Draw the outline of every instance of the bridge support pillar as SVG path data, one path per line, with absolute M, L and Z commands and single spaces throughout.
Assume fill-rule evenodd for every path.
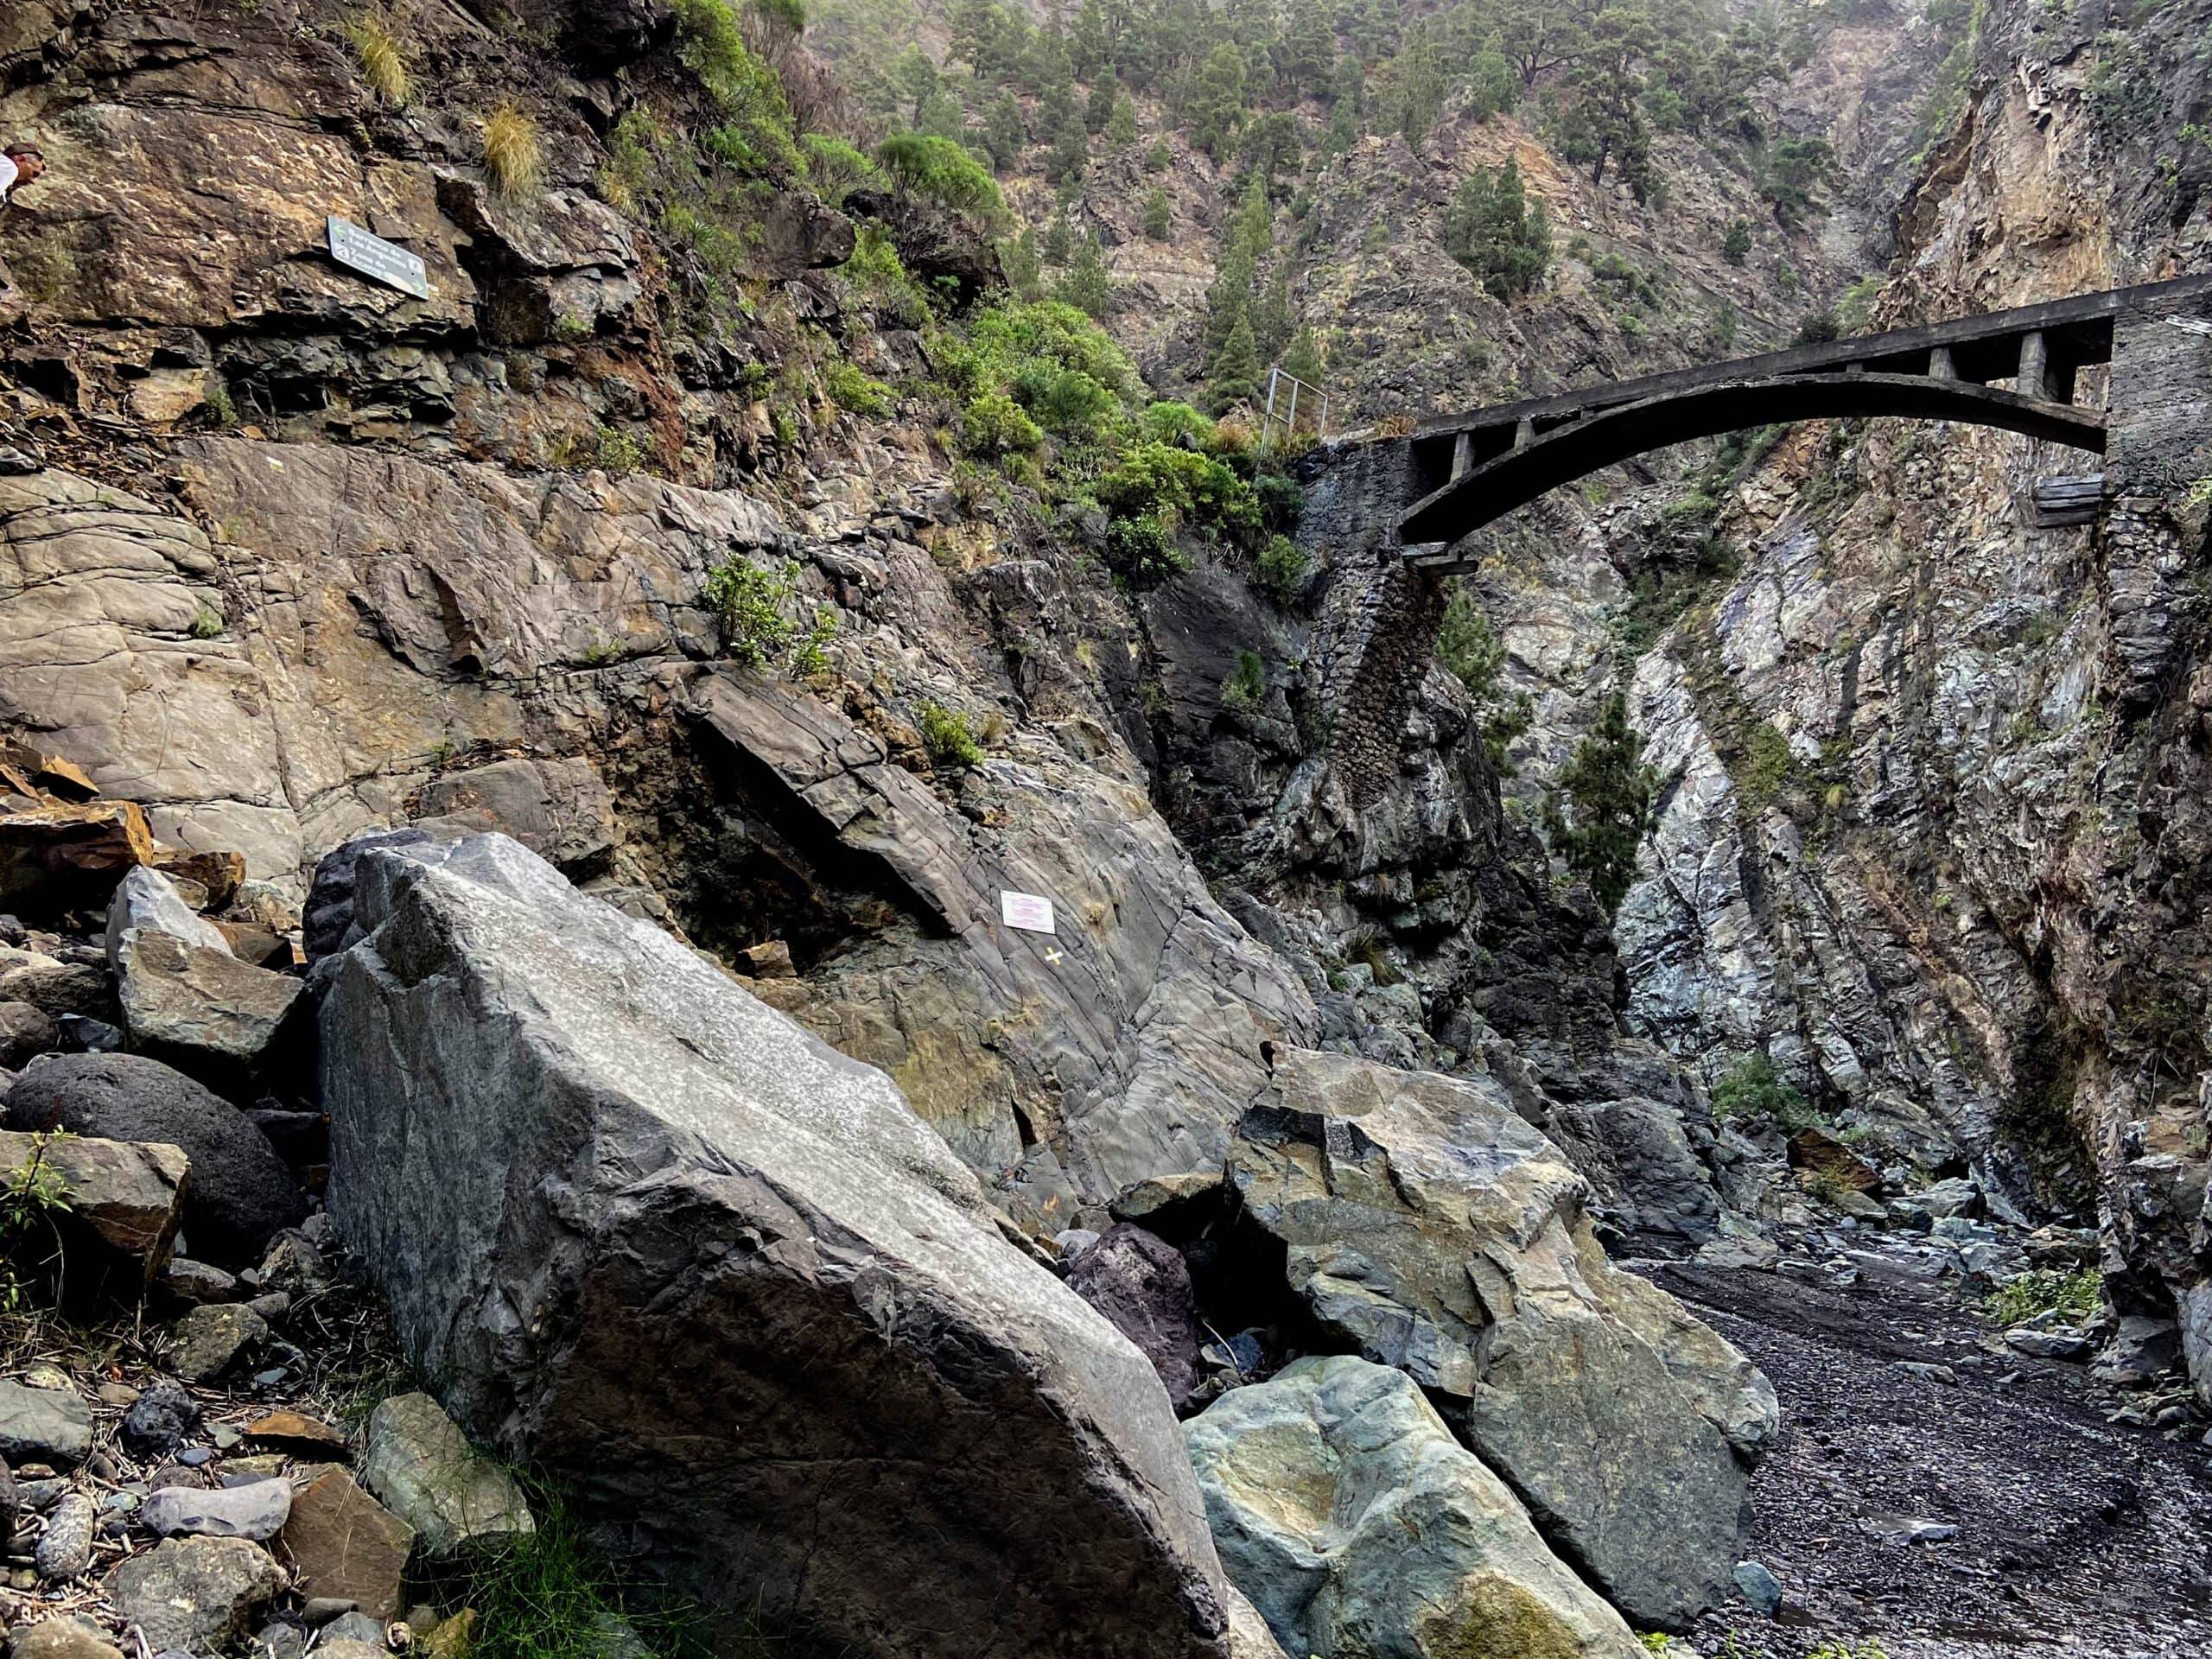
M 1948 346 L 1937 346 L 1931 348 L 1929 374 L 1931 378 L 1942 381 L 1956 381 L 1958 376 L 1951 351 Z
M 1523 418 L 1516 423 L 1513 442 L 1513 447 L 1517 449 L 1524 448 L 1535 440 L 1535 433 L 1533 419 Z
M 2047 402 L 2058 401 L 2053 392 L 2047 338 L 2040 329 L 2026 332 L 2021 339 L 2015 390 L 2020 395 Z
M 1455 437 L 1449 478 L 1455 482 L 1471 470 L 1473 465 L 1473 440 L 1471 432 L 1463 430 Z

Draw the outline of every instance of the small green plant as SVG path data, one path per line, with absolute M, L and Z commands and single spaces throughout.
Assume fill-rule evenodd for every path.
M 482 138 L 483 163 L 486 177 L 495 192 L 510 201 L 525 200 L 538 191 L 544 179 L 543 149 L 536 120 L 517 105 L 509 102 L 499 106 L 484 119 Z
M 1741 266 L 1752 248 L 1752 238 L 1750 226 L 1746 221 L 1738 219 L 1731 221 L 1725 231 L 1721 251 L 1724 259 L 1732 265 Z
M 2055 1269 L 2031 1268 L 1999 1285 L 1983 1302 L 1983 1313 L 1994 1324 L 2010 1328 L 2049 1313 L 2076 1323 L 2094 1317 L 2101 1300 L 2102 1283 L 2099 1269 L 2091 1266 L 2069 1274 Z
M 1279 604 L 1287 606 L 1296 599 L 1301 590 L 1308 571 L 1308 560 L 1294 542 L 1286 535 L 1273 536 L 1259 554 L 1255 567 L 1259 587 Z
M 1840 1208 L 1854 1189 L 1834 1169 L 1821 1166 L 1807 1169 L 1801 1179 L 1801 1185 L 1809 1198 L 1828 1208 Z
M 1878 1641 L 1868 1638 L 1859 1642 L 1847 1643 L 1839 1640 L 1824 1643 L 1808 1655 L 1808 1659 L 1887 1659 L 1886 1652 Z
M 1751 1053 L 1740 1058 L 1711 1087 L 1713 1114 L 1719 1121 L 1770 1121 L 1789 1129 L 1809 1126 L 1814 1116 L 1805 1096 L 1783 1078 L 1770 1058 L 1764 1053 Z
M 823 369 L 823 385 L 829 397 L 842 408 L 867 417 L 880 418 L 891 414 L 896 402 L 891 387 L 869 377 L 847 359 L 837 358 L 830 359 Z
M 932 702 L 924 702 L 919 709 L 923 743 L 932 761 L 938 766 L 970 769 L 981 766 L 986 757 L 964 715 Z
M 205 398 L 205 407 L 209 422 L 219 428 L 230 428 L 238 425 L 240 416 L 235 400 L 226 384 L 219 378 L 211 378 Z
M 71 1198 L 65 1181 L 48 1157 L 55 1142 L 68 1138 L 66 1130 L 34 1133 L 27 1161 L 0 1175 L 0 1313 L 13 1315 L 22 1311 L 29 1293 L 15 1269 L 15 1263 L 32 1248 L 32 1242 L 42 1230 L 51 1232 L 59 1217 L 67 1212 Z M 56 1236 L 48 1264 L 59 1265 L 60 1239 Z
M 645 469 L 652 456 L 648 442 L 610 426 L 601 425 L 594 434 L 593 456 L 595 465 L 612 474 L 620 475 Z
M 478 1610 L 480 1632 L 470 1650 L 474 1659 L 602 1659 L 609 1653 L 632 1654 L 639 1659 L 708 1659 L 710 1652 L 722 1652 L 728 1659 L 760 1659 L 769 1649 L 755 1630 L 740 1630 L 731 1643 L 719 1628 L 710 1646 L 709 1623 L 697 1608 L 655 1596 L 632 1596 L 630 1587 L 593 1548 L 558 1496 L 534 1484 L 530 1495 L 538 1523 L 534 1532 L 464 1557 L 450 1599 Z
M 226 631 L 226 626 L 221 613 L 211 607 L 203 606 L 194 617 L 188 630 L 190 636 L 196 639 L 206 640 L 221 637 Z
M 1791 778 L 1794 758 L 1786 737 L 1771 724 L 1761 723 L 1752 731 L 1737 786 L 1744 804 L 1752 811 L 1762 810 L 1774 801 Z
M 1221 705 L 1226 711 L 1246 715 L 1258 709 L 1264 701 L 1268 689 L 1268 677 L 1264 660 L 1258 652 L 1248 649 L 1238 652 L 1236 667 L 1224 682 L 1221 692 Z
M 702 596 L 721 624 L 727 647 L 738 660 L 753 667 L 767 667 L 785 655 L 798 640 L 798 627 L 785 613 L 796 598 L 799 568 L 795 559 L 772 569 L 738 556 L 711 569 Z
M 381 100 L 395 108 L 405 107 L 411 93 L 411 75 L 404 53 L 387 16 L 378 10 L 365 12 L 346 25 L 345 31 L 353 46 L 364 78 Z

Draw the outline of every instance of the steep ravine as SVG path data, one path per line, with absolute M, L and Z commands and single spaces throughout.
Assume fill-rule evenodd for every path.
M 284 1212 L 231 1264 L 290 1285 L 303 1251 L 389 1306 L 397 1348 L 467 1432 L 569 1491 L 621 1567 L 847 1653 L 1197 1659 L 1630 1657 L 1648 1630 L 1713 1655 L 1957 1659 L 2047 1646 L 2178 1656 L 2201 1648 L 2205 1478 L 2204 1112 L 2198 549 L 2149 566 L 2093 529 L 2024 530 L 2018 497 L 2069 458 L 1996 435 L 1871 424 L 1688 449 L 1548 499 L 1497 531 L 1471 581 L 1532 717 L 1499 762 L 1484 739 L 1502 702 L 1427 657 L 1438 608 L 1376 543 L 1399 421 L 1465 402 L 1755 349 L 1887 262 L 1876 326 L 2191 268 L 2200 141 L 2140 111 L 2199 105 L 2187 6 L 2124 26 L 1986 7 L 1955 108 L 1936 83 L 1963 25 L 1873 4 L 1818 20 L 1802 63 L 1757 86 L 1758 119 L 1834 141 L 1842 165 L 1796 223 L 1770 214 L 1748 143 L 1662 135 L 1658 200 L 1557 157 L 1541 103 L 1482 120 L 1455 91 L 1418 146 L 1379 127 L 1300 175 L 1295 315 L 1327 334 L 1349 441 L 1269 468 L 1236 434 L 1186 437 L 1295 549 L 1169 517 L 1168 556 L 1134 563 L 1073 431 L 984 451 L 954 383 L 1016 330 L 1027 376 L 1109 357 L 1079 316 L 995 313 L 993 227 L 914 190 L 832 188 L 836 162 L 762 159 L 837 101 L 772 7 L 427 4 L 407 15 L 408 90 L 378 77 L 373 13 L 323 0 L 201 5 L 186 17 L 38 0 L 0 20 L 0 136 L 30 134 L 54 165 L 0 220 L 0 722 L 10 849 L 122 824 L 123 850 L 6 866 L 5 1057 L 47 1111 L 106 1046 L 207 1081 L 216 1120 L 267 1138 Z M 1196 382 L 1200 313 L 1237 168 L 1166 134 L 1169 236 L 1140 231 L 1137 150 L 1099 156 L 1063 200 L 1121 284 L 1103 319 L 1151 378 L 1099 393 L 1129 426 Z M 66 1495 L 251 1475 L 235 1435 L 185 1469 L 117 1451 L 122 1398 L 177 1364 L 158 1342 L 105 1378 L 6 1357 L 30 1394 L 85 1394 L 107 1459 L 31 1478 L 10 1623 L 81 1610 L 120 1643 L 149 1603 L 37 1565 Z M 1545 797 L 1615 690 L 1644 734 L 1661 810 L 1617 917 L 1546 849 Z M 1442 250 L 1455 181 L 1510 154 L 1553 214 L 1556 257 L 1535 294 L 1499 300 Z M 324 255 L 330 213 L 418 253 L 432 297 L 365 282 Z M 311 1580 L 256 1591 L 260 1637 L 305 1645 Z M 159 1553 L 130 1493 L 102 1511 L 102 1567 Z M 785 127 L 747 96 L 721 17 L 775 61 Z M 264 1386 L 238 1345 L 193 1384 L 231 1408 Z M 1037 143 L 1004 173 L 1016 213 L 1055 202 Z M 198 1278 L 152 1258 L 137 1262 L 157 1323 Z M 1414 690 L 1377 715 L 1356 683 L 1395 652 Z M 308 1010 L 320 1039 L 240 1013 L 248 994 Z M 253 1341 L 312 1346 L 306 1294 Z M 537 149 L 526 182 L 493 159 L 519 119 Z M 1052 932 L 1010 925 L 1007 894 L 1051 898 Z M 1750 215 L 1754 257 L 1723 257 L 1720 227 Z

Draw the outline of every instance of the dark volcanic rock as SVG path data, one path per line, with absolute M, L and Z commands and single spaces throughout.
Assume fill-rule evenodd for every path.
M 1200 1335 L 1188 1267 L 1180 1253 L 1163 1239 L 1137 1226 L 1116 1224 L 1077 1258 L 1068 1275 L 1068 1287 L 1110 1321 L 1152 1361 L 1178 1412 L 1190 1405 L 1197 1382 Z
M 184 1230 L 194 1255 L 224 1265 L 254 1261 L 273 1234 L 302 1218 L 307 1208 L 289 1173 L 264 1136 L 244 1115 L 203 1086 L 160 1062 L 131 1054 L 85 1054 L 45 1058 L 23 1072 L 7 1097 L 9 1126 L 27 1131 L 61 1128 L 77 1135 L 125 1141 L 168 1142 L 183 1149 L 191 1165 L 184 1206 Z

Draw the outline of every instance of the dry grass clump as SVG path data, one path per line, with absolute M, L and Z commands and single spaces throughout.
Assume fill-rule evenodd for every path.
M 388 15 L 379 10 L 365 12 L 346 25 L 346 31 L 353 46 L 363 76 L 379 98 L 394 108 L 405 107 L 411 94 L 411 78 L 405 54 Z
M 541 187 L 544 175 L 543 149 L 536 122 L 528 113 L 512 103 L 494 110 L 483 123 L 483 162 L 487 178 L 497 194 L 511 200 L 529 197 Z

